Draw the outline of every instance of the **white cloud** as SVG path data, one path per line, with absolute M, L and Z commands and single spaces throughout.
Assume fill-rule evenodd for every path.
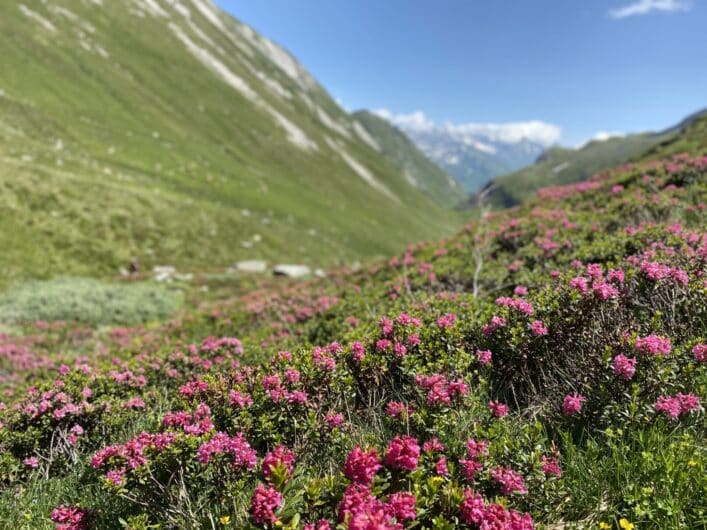
M 575 148 L 580 149 L 585 146 L 589 143 L 593 141 L 597 141 L 602 142 L 606 141 L 612 138 L 616 138 L 625 137 L 626 133 L 618 131 L 599 131 L 593 135 L 593 136 L 577 145 Z
M 477 142 L 481 138 L 491 142 L 512 143 L 517 143 L 523 140 L 527 140 L 547 146 L 557 143 L 561 136 L 561 128 L 556 125 L 537 120 L 522 122 L 498 123 L 464 123 L 458 124 L 447 122 L 440 124 L 435 123 L 421 111 L 417 111 L 410 114 L 394 114 L 386 109 L 377 109 L 374 113 L 405 130 L 418 133 L 435 132 L 443 131 L 450 135 L 467 142 Z M 484 145 L 478 142 L 477 147 L 484 150 Z M 493 148 L 488 146 L 488 150 Z
M 692 3 L 688 0 L 636 0 L 636 1 L 618 8 L 612 9 L 608 12 L 610 17 L 616 19 L 621 19 L 632 16 L 643 15 L 653 12 L 663 12 L 688 11 Z

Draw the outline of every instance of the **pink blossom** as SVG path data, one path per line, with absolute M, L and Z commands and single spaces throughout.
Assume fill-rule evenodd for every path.
M 386 409 L 386 415 L 396 418 L 401 416 L 407 416 L 408 410 L 405 404 L 400 402 L 392 401 L 387 404 Z
M 356 341 L 351 344 L 352 356 L 354 360 L 360 362 L 365 358 L 365 349 L 362 343 L 358 341 Z
M 470 458 L 476 459 L 481 456 L 486 456 L 488 453 L 488 441 L 477 441 L 471 437 L 466 444 L 467 453 Z
M 635 374 L 636 368 L 637 358 L 629 358 L 621 354 L 620 354 L 613 358 L 612 364 L 614 372 L 625 380 L 631 380 Z
M 392 344 L 390 340 L 386 339 L 380 339 L 376 341 L 376 349 L 378 352 L 382 352 L 386 351 L 390 348 Z
M 516 492 L 522 494 L 528 493 L 522 475 L 509 468 L 498 467 L 491 470 L 491 475 L 496 482 L 501 486 L 502 494 L 504 495 L 508 495 Z
M 93 517 L 93 513 L 77 506 L 70 506 L 62 505 L 52 510 L 51 516 L 51 520 L 56 523 L 56 530 L 88 530 L 90 521 Z
M 286 470 L 286 479 L 290 477 L 294 468 L 295 456 L 293 452 L 283 445 L 278 445 L 274 450 L 266 454 L 262 463 L 263 474 L 266 480 L 270 481 L 274 469 L 281 466 Z
M 241 409 L 245 408 L 253 404 L 253 399 L 249 394 L 245 394 L 240 392 L 236 390 L 231 390 L 229 394 L 229 404 L 237 407 Z
M 282 505 L 284 499 L 280 493 L 271 485 L 267 487 L 260 482 L 256 487 L 251 498 L 250 513 L 253 519 L 256 524 L 274 524 L 278 519 L 274 512 Z
M 533 530 L 534 526 L 531 516 L 527 513 L 522 515 L 514 510 L 509 510 L 497 503 L 487 504 L 481 495 L 477 494 L 470 489 L 464 490 L 464 498 L 459 508 L 462 521 L 468 525 L 485 530 Z
M 442 329 L 450 329 L 455 324 L 457 320 L 457 316 L 452 313 L 448 313 L 438 318 L 436 322 L 437 326 Z
M 618 289 L 609 283 L 602 281 L 597 281 L 593 283 L 592 288 L 595 294 L 599 299 L 604 300 L 614 299 L 618 297 L 619 293 Z
M 509 412 L 509 407 L 505 404 L 498 401 L 491 401 L 487 404 L 489 409 L 495 417 L 502 417 L 506 416 Z
M 438 438 L 434 437 L 424 442 L 422 447 L 424 452 L 439 452 L 444 451 L 445 447 Z
M 487 336 L 493 334 L 497 330 L 501 328 L 506 326 L 506 320 L 503 316 L 493 315 L 489 323 L 482 327 L 482 333 Z
M 489 350 L 478 350 L 474 353 L 478 359 L 480 364 L 485 366 L 486 365 L 490 364 L 492 360 L 492 352 Z
M 412 493 L 406 492 L 399 492 L 389 495 L 386 503 L 390 515 L 395 517 L 396 521 L 401 522 L 407 520 L 414 520 L 416 517 L 415 505 L 416 501 L 415 497 Z
M 701 362 L 707 362 L 707 344 L 701 343 L 696 345 L 692 348 L 692 352 L 696 361 Z
M 569 281 L 569 286 L 582 294 L 586 294 L 588 291 L 588 280 L 583 277 L 575 277 Z
M 671 418 L 676 419 L 679 417 L 682 412 L 681 402 L 678 397 L 663 396 L 659 396 L 657 401 L 654 406 L 656 411 L 662 412 L 670 416 Z
M 547 335 L 548 334 L 548 330 L 544 323 L 542 321 L 536 320 L 531 323 L 531 328 L 534 335 L 539 336 Z
M 554 475 L 557 477 L 562 477 L 562 471 L 560 466 L 556 458 L 543 456 L 541 458 L 542 470 L 545 475 Z
M 396 356 L 398 357 L 402 357 L 406 355 L 407 351 L 407 349 L 405 345 L 399 342 L 395 342 L 393 347 L 393 351 Z
M 470 459 L 460 459 L 459 462 L 461 469 L 462 474 L 469 483 L 473 482 L 477 473 L 483 468 L 483 464 L 480 462 L 472 458 Z
M 39 466 L 39 462 L 38 458 L 33 456 L 34 457 L 28 457 L 23 460 L 23 464 L 24 464 L 29 467 L 34 469 L 38 467 Z
M 377 452 L 372 449 L 368 451 L 363 451 L 360 446 L 356 446 L 348 455 L 344 467 L 344 475 L 351 480 L 357 483 L 366 484 L 370 484 L 377 472 L 382 467 Z
M 666 355 L 671 352 L 672 348 L 670 339 L 666 337 L 662 337 L 652 334 L 642 338 L 640 337 L 636 339 L 635 346 L 639 353 L 655 355 Z
M 329 413 L 323 418 L 331 429 L 339 427 L 343 424 L 344 419 L 342 414 L 338 413 Z
M 447 464 L 447 460 L 445 456 L 441 456 L 435 464 L 435 473 L 440 476 L 448 476 L 449 472 Z
M 573 415 L 578 413 L 581 411 L 583 402 L 587 400 L 585 397 L 579 394 L 575 393 L 575 394 L 565 396 L 563 403 L 562 410 L 565 415 Z
M 411 471 L 416 469 L 420 455 L 420 448 L 416 439 L 410 436 L 397 436 L 389 442 L 385 458 L 385 464 L 392 469 L 397 469 Z

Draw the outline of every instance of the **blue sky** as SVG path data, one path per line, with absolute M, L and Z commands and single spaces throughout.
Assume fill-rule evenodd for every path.
M 707 3 L 703 0 L 243 0 L 215 0 L 220 6 L 289 50 L 347 108 L 387 109 L 392 115 L 406 115 L 421 110 L 428 121 L 438 123 L 499 123 L 538 120 L 561 127 L 560 144 L 575 145 L 602 131 L 632 132 L 665 128 L 707 104 Z

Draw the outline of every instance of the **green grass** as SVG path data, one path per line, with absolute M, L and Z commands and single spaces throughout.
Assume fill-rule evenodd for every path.
M 707 156 L 707 110 L 704 110 L 689 117 L 676 127 L 675 134 L 655 145 L 637 157 L 635 161 L 640 161 L 657 160 L 669 157 L 676 154 L 687 153 L 698 155 Z
M 554 148 L 548 149 L 536 163 L 516 172 L 495 178 L 486 186 L 490 189 L 487 198 L 494 206 L 511 206 L 516 205 L 533 196 L 536 191 L 543 187 L 568 184 L 585 180 L 598 172 L 627 162 L 658 143 L 672 137 L 672 133 L 665 134 L 642 134 L 610 139 L 605 141 L 593 141 L 580 149 Z
M 91 279 L 79 278 L 64 278 L 48 281 L 30 281 L 12 288 L 0 296 L 0 322 L 9 323 L 44 321 L 69 321 L 92 325 L 128 325 L 166 319 L 180 307 L 182 297 L 180 293 L 158 284 L 144 283 L 118 283 L 110 284 Z
M 24 2 L 58 29 L 49 33 L 10 2 L 0 6 L 0 161 L 0 242 L 2 248 L 0 289 L 20 280 L 65 275 L 110 276 L 135 256 L 147 267 L 167 263 L 183 269 L 225 268 L 237 259 L 285 260 L 326 267 L 386 255 L 412 241 L 449 235 L 462 221 L 407 181 L 399 166 L 364 143 L 354 130 L 352 120 L 315 81 L 295 81 L 243 36 L 244 26 L 224 14 L 220 16 L 228 31 L 221 31 L 192 7 L 191 21 L 213 44 L 203 41 L 182 16 L 167 6 L 171 18 L 132 15 L 126 2 L 107 2 L 100 8 L 89 2 L 69 6 L 77 21 L 72 21 L 38 0 Z M 253 88 L 262 104 L 254 104 L 193 56 L 170 29 L 171 22 Z M 293 144 L 263 105 L 283 115 L 319 146 L 316 151 L 305 151 Z M 341 151 L 357 161 L 397 198 L 391 198 L 364 181 L 342 158 Z M 274 94 L 258 76 L 266 76 L 292 95 L 288 98 Z M 81 38 L 106 49 L 108 58 L 82 47 Z M 338 133 L 320 119 L 321 110 L 348 132 Z

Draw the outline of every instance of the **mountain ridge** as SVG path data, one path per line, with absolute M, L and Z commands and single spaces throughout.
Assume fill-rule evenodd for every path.
M 407 180 L 398 167 L 375 149 L 368 136 L 291 54 L 205 0 L 162 0 L 109 2 L 98 0 L 48 4 L 35 0 L 0 5 L 0 68 L 10 74 L 0 82 L 0 172 L 4 173 L 3 207 L 1 244 L 16 249 L 3 260 L 11 280 L 67 274 L 112 274 L 135 256 L 148 266 L 169 263 L 181 268 L 226 265 L 238 259 L 294 260 L 325 266 L 385 254 L 413 240 L 443 235 L 460 224 L 455 214 L 440 207 Z

